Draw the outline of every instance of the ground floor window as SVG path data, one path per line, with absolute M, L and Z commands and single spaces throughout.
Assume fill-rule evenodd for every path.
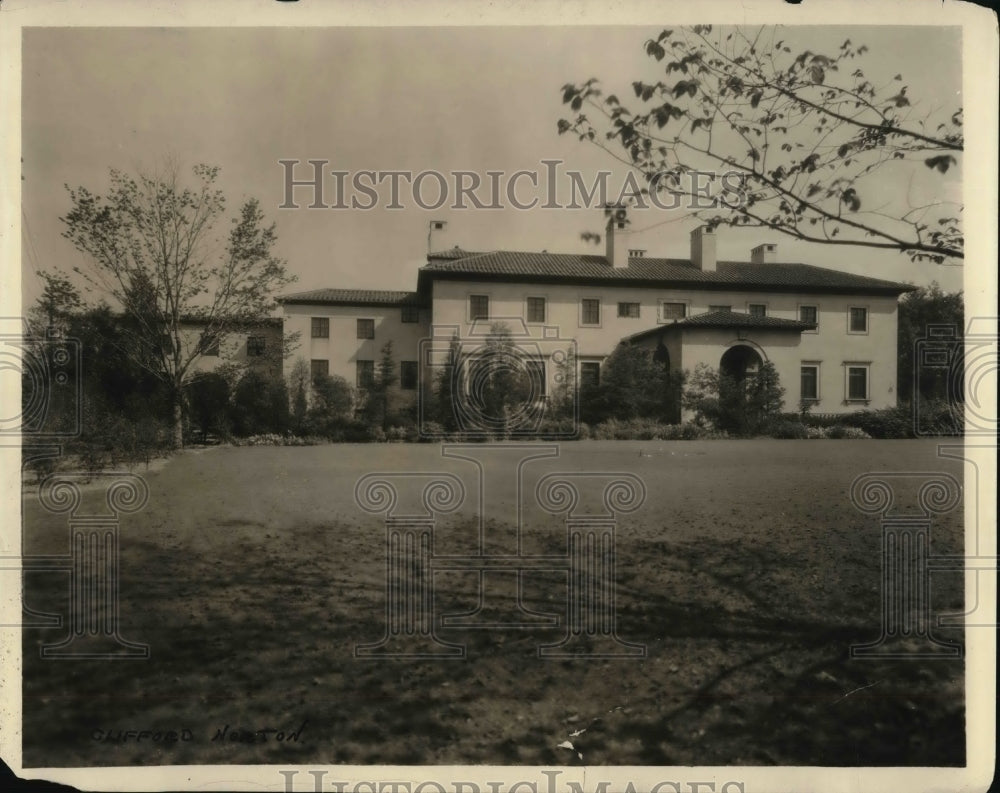
M 266 340 L 264 336 L 252 335 L 247 338 L 247 353 L 248 357 L 258 357 L 264 355 L 266 344 Z
M 867 401 L 869 398 L 869 364 L 848 364 L 846 367 L 846 392 L 848 401 Z
M 358 360 L 356 363 L 356 386 L 360 389 L 370 389 L 374 383 L 374 360 Z
M 534 397 L 546 397 L 546 386 L 545 365 L 542 360 L 525 360 L 526 371 L 529 378 L 531 393 Z
M 418 361 L 401 361 L 400 365 L 401 369 L 400 374 L 400 388 L 406 390 L 414 390 L 417 388 L 418 372 Z
M 581 387 L 595 387 L 599 385 L 600 377 L 600 363 L 584 361 L 580 365 L 580 383 Z
M 809 363 L 801 365 L 800 372 L 800 401 L 804 403 L 819 401 L 819 365 L 814 363 Z
M 324 359 L 313 359 L 310 363 L 311 378 L 315 380 L 317 377 L 326 376 L 329 374 L 329 361 Z

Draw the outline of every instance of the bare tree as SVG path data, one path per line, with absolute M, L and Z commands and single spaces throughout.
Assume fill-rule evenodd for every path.
M 133 177 L 112 168 L 109 194 L 103 198 L 82 187 L 68 188 L 73 207 L 62 219 L 66 227 L 63 235 L 92 260 L 93 268 L 74 268 L 91 284 L 112 296 L 137 323 L 137 338 L 126 341 L 130 357 L 169 386 L 173 408 L 173 436 L 175 445 L 182 446 L 184 386 L 194 373 L 193 364 L 202 353 L 222 343 L 229 334 L 250 327 L 266 318 L 275 306 L 273 294 L 295 280 L 272 253 L 276 239 L 274 225 L 266 225 L 257 200 L 246 200 L 224 234 L 216 227 L 226 215 L 226 200 L 216 185 L 220 168 L 199 164 L 193 168 L 194 187 L 183 186 L 176 167 L 169 167 L 159 174 L 138 173 Z M 199 329 L 193 344 L 182 332 L 184 325 Z
M 955 167 L 963 149 L 962 108 L 919 109 L 900 73 L 878 85 L 858 65 L 869 48 L 845 40 L 833 54 L 793 50 L 794 30 L 770 27 L 753 30 L 702 25 L 665 31 L 645 42 L 645 52 L 665 69 L 666 80 L 631 83 L 641 111 L 632 113 L 616 95 L 604 96 L 596 79 L 563 86 L 562 100 L 577 115 L 558 121 L 559 134 L 572 133 L 639 171 L 646 182 L 636 197 L 665 194 L 705 200 L 701 187 L 685 177 L 696 171 L 731 172 L 737 177 L 740 188 L 694 213 L 707 224 L 767 228 L 810 242 L 896 250 L 915 260 L 962 260 L 961 205 L 939 199 L 915 206 L 883 203 L 885 180 L 926 168 L 937 177 Z

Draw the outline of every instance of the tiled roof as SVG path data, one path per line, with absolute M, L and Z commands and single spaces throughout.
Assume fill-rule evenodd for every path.
M 373 290 L 334 289 L 320 289 L 287 295 L 278 298 L 279 302 L 285 304 L 315 304 L 338 305 L 374 306 L 392 306 L 415 305 L 420 303 L 417 292 Z
M 898 294 L 914 288 L 904 284 L 798 263 L 760 263 L 720 261 L 715 272 L 703 272 L 690 261 L 681 259 L 630 258 L 627 267 L 617 269 L 608 265 L 605 257 L 600 255 L 566 254 L 496 251 L 447 260 L 431 258 L 421 271 L 427 277 L 438 278 L 473 277 L 488 280 L 514 280 L 586 282 L 591 283 L 639 283 L 666 287 L 741 288 L 763 290 L 865 291 Z
M 477 252 L 471 252 L 463 250 L 459 246 L 455 246 L 454 248 L 442 251 L 431 253 L 427 256 L 428 260 L 452 260 L 481 255 Z
M 801 331 L 814 329 L 817 324 L 768 316 L 758 317 L 726 310 L 718 310 L 688 317 L 669 323 L 662 324 L 650 329 L 628 336 L 625 340 L 636 340 L 668 331 L 681 330 L 688 328 L 735 328 Z

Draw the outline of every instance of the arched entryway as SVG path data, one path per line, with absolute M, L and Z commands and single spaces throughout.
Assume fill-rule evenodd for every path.
M 742 382 L 746 377 L 759 373 L 763 362 L 761 355 L 756 349 L 747 345 L 741 344 L 729 348 L 722 356 L 720 362 L 720 372 L 724 375 Z

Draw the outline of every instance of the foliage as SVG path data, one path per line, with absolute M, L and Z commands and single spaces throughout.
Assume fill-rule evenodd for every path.
M 621 420 L 612 418 L 588 428 L 588 436 L 596 440 L 695 440 L 716 439 L 728 437 L 724 432 L 716 431 L 694 423 L 670 424 L 651 419 L 639 419 Z
M 224 436 L 229 435 L 230 423 L 229 409 L 230 389 L 227 379 L 218 373 L 206 372 L 195 376 L 186 387 L 190 419 L 199 430 L 203 438 L 212 433 Z
M 310 369 L 308 362 L 300 356 L 294 363 L 289 376 L 288 384 L 291 407 L 291 423 L 293 430 L 297 433 L 304 433 L 304 426 L 307 419 L 309 390 L 311 386 Z
M 700 424 L 707 424 L 721 431 L 740 436 L 750 436 L 762 433 L 767 425 L 780 414 L 783 402 L 784 390 L 780 384 L 778 373 L 772 362 L 768 361 L 762 364 L 758 372 L 749 374 L 742 379 L 723 373 L 704 364 L 700 364 L 689 378 L 687 388 L 683 396 L 684 406 L 695 413 L 695 421 Z
M 949 400 L 956 403 L 962 401 L 962 393 L 964 361 L 962 343 L 964 328 L 964 302 L 962 292 L 945 293 L 935 281 L 928 287 L 921 287 L 904 295 L 898 308 L 898 349 L 897 392 L 900 403 L 920 402 L 922 406 L 935 400 Z M 941 348 L 948 352 L 951 366 L 943 368 L 920 365 L 917 361 L 916 346 L 921 339 L 923 346 Z M 954 333 L 952 339 L 935 342 L 927 337 L 931 325 L 951 326 Z
M 290 420 L 286 386 L 281 377 L 269 377 L 256 370 L 251 369 L 245 373 L 235 387 L 232 398 L 232 423 L 234 433 L 241 436 L 249 436 L 270 433 L 283 433 L 288 429 Z
M 684 380 L 683 372 L 671 372 L 647 349 L 634 345 L 620 343 L 602 365 L 600 381 L 596 388 L 587 389 L 581 396 L 581 415 L 586 421 L 595 423 L 611 418 L 625 420 L 646 418 L 675 423 L 680 417 L 680 397 Z
M 159 174 L 139 173 L 134 178 L 113 168 L 107 197 L 96 195 L 85 187 L 67 188 L 73 208 L 62 218 L 65 237 L 90 258 L 93 268 L 75 270 L 121 305 L 134 326 L 134 333 L 119 339 L 120 347 L 135 362 L 166 385 L 172 405 L 175 445 L 183 444 L 183 389 L 194 373 L 193 362 L 207 349 L 223 342 L 230 333 L 266 318 L 274 306 L 272 293 L 294 280 L 272 252 L 276 239 L 274 225 L 266 226 L 258 201 L 251 199 L 242 205 L 223 241 L 218 238 L 215 227 L 225 217 L 226 199 L 216 185 L 220 169 L 201 164 L 193 168 L 195 187 L 182 186 L 176 167 Z M 200 328 L 200 338 L 194 343 L 187 343 L 181 328 L 192 321 Z
M 436 416 L 436 421 L 446 433 L 456 431 L 458 424 L 454 401 L 455 393 L 456 366 L 460 358 L 461 352 L 461 344 L 456 333 L 449 343 L 449 348 L 445 364 L 436 371 L 434 387 L 434 408 L 431 414 Z M 428 422 L 424 422 L 425 429 Z
M 393 351 L 393 344 L 391 340 L 385 343 L 381 349 L 381 357 L 376 368 L 374 380 L 365 397 L 363 411 L 364 420 L 372 427 L 378 427 L 384 432 L 388 430 L 401 406 L 401 393 L 398 387 L 399 377 Z
M 832 53 L 820 53 L 794 46 L 795 28 L 767 27 L 759 28 L 698 26 L 663 31 L 645 42 L 645 53 L 665 70 L 666 79 L 632 81 L 638 111 L 631 111 L 617 95 L 604 96 L 597 79 L 562 86 L 562 100 L 575 115 L 558 121 L 558 131 L 599 147 L 640 174 L 631 199 L 639 206 L 668 197 L 675 208 L 682 197 L 709 226 L 725 225 L 771 229 L 804 241 L 896 250 L 915 260 L 962 260 L 961 206 L 943 198 L 938 188 L 931 203 L 921 206 L 879 203 L 886 179 L 921 171 L 937 182 L 956 165 L 963 149 L 962 107 L 927 107 L 915 97 L 900 73 L 889 79 L 867 74 L 861 67 L 869 47 L 846 40 Z M 696 171 L 737 175 L 714 200 L 705 201 L 704 186 L 690 176 Z

